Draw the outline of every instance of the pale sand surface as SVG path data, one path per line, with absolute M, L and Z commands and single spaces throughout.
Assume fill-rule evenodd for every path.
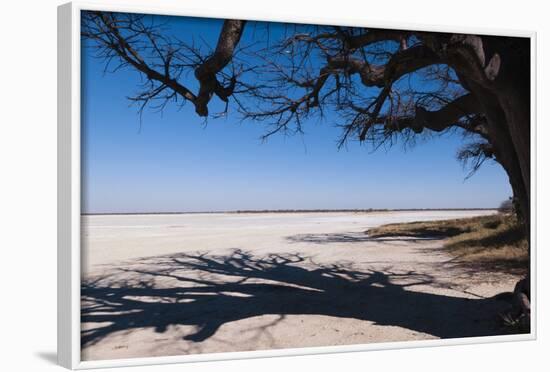
M 517 277 L 511 275 L 477 272 L 459 265 L 439 249 L 443 243 L 438 239 L 370 238 L 363 233 L 367 228 L 389 223 L 456 218 L 493 213 L 489 211 L 415 211 L 409 212 L 340 213 L 193 214 L 165 215 L 102 215 L 82 217 L 83 253 L 82 339 L 84 360 L 90 360 L 318 346 L 491 335 L 501 333 L 495 315 L 507 305 L 491 297 L 499 293 L 512 290 Z

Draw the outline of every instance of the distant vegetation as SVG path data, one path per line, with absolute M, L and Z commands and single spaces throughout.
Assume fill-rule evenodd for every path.
M 88 215 L 155 215 L 178 214 L 209 214 L 226 213 L 230 214 L 259 213 L 342 213 L 346 212 L 353 213 L 389 212 L 416 211 L 461 211 L 484 210 L 497 210 L 494 208 L 420 208 L 398 209 L 378 209 L 371 208 L 367 209 L 278 209 L 248 210 L 240 210 L 226 211 L 222 210 L 218 211 L 173 211 L 151 212 L 111 212 L 89 213 L 82 213 L 83 216 Z
M 384 225 L 367 231 L 370 237 L 388 237 L 393 236 L 416 237 L 435 237 L 446 238 L 443 249 L 455 257 L 456 262 L 461 262 L 465 264 L 479 265 L 489 270 L 522 272 L 527 271 L 529 259 L 528 252 L 528 243 L 522 226 L 514 215 L 509 213 L 501 213 L 495 215 L 449 220 Z
M 272 210 L 268 209 L 264 210 L 240 210 L 225 212 L 228 213 L 323 213 L 346 212 L 360 213 L 379 212 L 390 212 L 413 211 L 446 211 L 450 210 L 454 211 L 459 210 L 496 210 L 493 208 L 407 208 L 401 209 L 377 208 L 369 208 L 367 209 L 278 209 Z
M 516 208 L 515 209 L 513 198 L 509 198 L 501 203 L 498 209 L 499 212 L 504 213 L 512 213 L 514 212 Z

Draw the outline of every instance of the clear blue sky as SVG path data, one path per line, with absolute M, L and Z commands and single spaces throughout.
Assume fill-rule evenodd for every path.
M 126 97 L 137 91 L 140 78 L 136 72 L 127 69 L 104 75 L 104 61 L 93 58 L 89 49 L 84 48 L 82 79 L 82 212 L 88 213 L 241 210 L 245 209 L 394 208 L 460 208 L 495 207 L 512 194 L 506 175 L 499 165 L 488 161 L 473 177 L 464 180 L 468 173 L 456 159 L 456 152 L 463 140 L 459 134 L 450 134 L 420 142 L 412 148 L 405 149 L 399 145 L 372 153 L 371 148 L 352 142 L 347 149 L 338 150 L 336 142 L 341 130 L 335 127 L 334 118 L 329 115 L 326 122 L 311 121 L 305 124 L 305 135 L 288 137 L 274 135 L 266 142 L 260 142 L 260 136 L 266 132 L 266 126 L 253 122 L 241 122 L 235 111 L 223 119 L 210 119 L 206 128 L 190 104 L 180 110 L 171 105 L 161 114 L 150 111 L 144 113 L 141 126 L 136 107 L 130 107 Z M 213 45 L 220 28 L 219 21 L 173 19 L 169 21 L 175 32 L 185 35 L 191 29 Z M 250 38 L 252 33 L 248 29 L 242 39 Z

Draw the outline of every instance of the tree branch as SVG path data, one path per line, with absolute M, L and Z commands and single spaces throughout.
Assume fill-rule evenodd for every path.
M 150 82 L 156 82 L 162 86 L 156 87 L 152 83 L 150 90 L 139 95 L 136 99 L 146 103 L 167 87 L 178 94 L 186 100 L 194 104 L 195 110 L 199 116 L 208 116 L 208 104 L 215 93 L 225 103 L 233 93 L 236 83 L 236 76 L 228 78 L 229 84 L 225 86 L 217 80 L 217 75 L 231 62 L 243 31 L 245 22 L 236 20 L 225 20 L 220 33 L 215 51 L 205 59 L 199 56 L 199 52 L 192 47 L 185 45 L 181 47 L 191 52 L 195 59 L 201 61 L 195 64 L 195 75 L 199 83 L 199 91 L 197 95 L 170 75 L 174 58 L 176 52 L 172 45 L 168 45 L 166 55 L 158 44 L 151 30 L 153 26 L 144 26 L 139 16 L 128 15 L 127 19 L 119 18 L 114 13 L 90 11 L 83 18 L 82 36 L 97 42 L 103 50 L 102 54 L 108 61 L 116 56 L 122 60 L 121 66 L 129 65 L 145 75 Z M 148 62 L 141 52 L 153 50 L 160 61 L 157 65 Z M 191 68 L 193 64 L 188 64 L 183 67 Z M 149 97 L 146 101 L 143 97 Z
M 345 70 L 351 74 L 359 74 L 364 85 L 370 87 L 378 87 L 382 88 L 389 84 L 390 85 L 401 77 L 425 67 L 442 62 L 440 58 L 430 49 L 424 46 L 420 45 L 399 51 L 393 55 L 387 64 L 381 66 L 377 65 L 372 65 L 365 61 L 356 58 L 352 58 L 347 55 L 334 57 L 328 59 L 328 67 L 335 69 L 341 69 Z
M 234 78 L 228 87 L 221 86 L 216 77 L 216 74 L 225 68 L 232 59 L 237 45 L 239 42 L 245 26 L 245 21 L 233 20 L 225 20 L 217 44 L 215 52 L 207 58 L 205 62 L 195 69 L 195 76 L 200 83 L 200 89 L 195 104 L 197 113 L 201 116 L 208 116 L 208 111 L 207 104 L 214 93 L 221 99 L 226 102 L 228 98 L 233 92 L 235 86 L 235 82 Z
M 423 107 L 417 106 L 413 115 L 376 115 L 370 112 L 357 108 L 358 112 L 353 121 L 346 126 L 346 131 L 340 143 L 342 144 L 349 135 L 354 132 L 359 132 L 359 140 L 363 142 L 370 133 L 378 133 L 375 127 L 383 127 L 382 135 L 386 137 L 391 134 L 409 129 L 418 134 L 427 129 L 437 132 L 441 132 L 455 126 L 473 132 L 471 125 L 470 120 L 461 121 L 467 117 L 475 117 L 479 112 L 480 108 L 475 97 L 470 94 L 466 94 L 448 103 L 440 109 L 432 111 L 428 111 Z M 477 120 L 475 125 L 477 125 L 476 131 L 483 133 L 481 120 Z
M 87 33 L 83 33 L 84 36 L 91 38 L 104 44 L 118 54 L 118 56 L 138 70 L 146 75 L 148 79 L 157 81 L 169 87 L 186 99 L 194 103 L 196 99 L 195 95 L 187 88 L 168 76 L 157 71 L 149 66 L 141 56 L 137 50 L 121 35 L 115 20 L 111 14 L 102 12 L 93 12 L 102 22 L 106 32 L 114 37 L 113 43 L 109 40 L 106 41 L 96 34 Z

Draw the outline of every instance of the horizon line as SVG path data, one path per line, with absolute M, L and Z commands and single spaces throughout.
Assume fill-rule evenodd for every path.
M 183 214 L 221 214 L 270 213 L 325 213 L 348 212 L 380 212 L 403 211 L 461 211 L 484 210 L 498 210 L 498 207 L 478 207 L 474 208 L 386 208 L 334 209 L 268 209 L 234 210 L 194 211 L 170 211 L 148 212 L 106 212 L 80 213 L 81 216 L 106 215 L 144 215 Z

